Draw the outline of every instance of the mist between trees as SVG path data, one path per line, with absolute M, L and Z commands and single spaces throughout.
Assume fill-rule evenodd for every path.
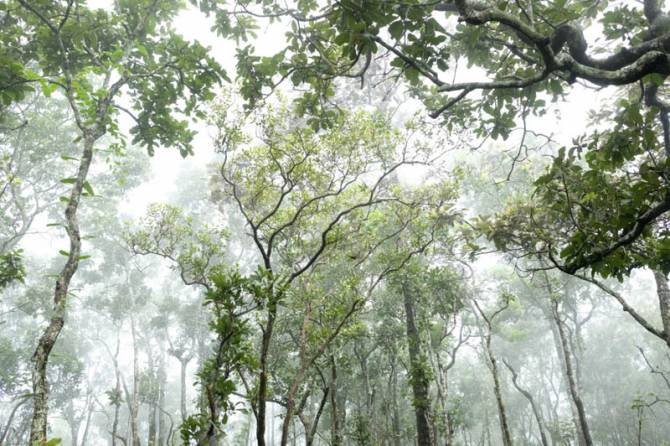
M 562 0 L 314 1 L 124 0 L 91 3 L 75 0 L 6 0 L 0 8 L 0 446 L 346 445 L 489 446 L 670 445 L 670 120 L 665 83 L 670 71 L 670 19 L 663 1 Z

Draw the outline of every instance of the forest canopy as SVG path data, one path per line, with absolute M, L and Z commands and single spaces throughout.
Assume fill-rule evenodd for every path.
M 0 445 L 57 446 L 290 445 L 664 445 L 670 436 L 670 102 L 665 84 L 670 72 L 670 12 L 663 1 L 410 0 L 274 1 L 264 0 L 4 0 L 0 12 Z

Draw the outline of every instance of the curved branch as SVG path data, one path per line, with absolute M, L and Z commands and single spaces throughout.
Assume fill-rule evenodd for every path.
M 595 285 L 603 291 L 616 299 L 621 305 L 623 310 L 631 315 L 642 327 L 655 336 L 665 341 L 665 335 L 664 331 L 657 329 L 633 308 L 629 305 L 623 296 L 596 279 L 579 274 L 572 274 L 576 277 L 587 282 L 589 282 Z

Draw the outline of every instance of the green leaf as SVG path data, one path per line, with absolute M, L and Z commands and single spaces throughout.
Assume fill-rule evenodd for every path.
M 67 251 L 63 250 L 59 250 L 58 252 L 61 256 L 62 255 L 66 257 L 69 257 L 70 253 Z
M 404 25 L 402 21 L 399 20 L 394 22 L 390 25 L 388 29 L 389 33 L 395 40 L 399 40 L 402 36 L 404 32 Z
M 95 195 L 93 190 L 92 187 L 88 181 L 86 181 L 83 183 L 83 187 L 88 195 L 93 196 Z

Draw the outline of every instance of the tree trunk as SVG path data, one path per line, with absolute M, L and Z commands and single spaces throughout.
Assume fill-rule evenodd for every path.
M 328 397 L 330 392 L 330 386 L 329 386 L 322 389 L 322 397 L 320 401 L 314 418 L 311 423 L 304 423 L 306 440 L 305 438 L 305 446 L 313 446 L 316 435 L 318 432 L 318 425 L 324 409 L 328 401 Z
M 119 331 L 117 328 L 117 339 L 115 353 L 113 357 L 113 361 L 115 377 L 115 400 L 113 401 L 114 409 L 114 414 L 111 433 L 111 445 L 116 446 L 116 442 L 118 434 L 118 427 L 120 411 L 121 387 L 120 371 L 119 369 L 118 358 L 120 347 L 120 340 Z
M 158 380 L 158 400 L 157 404 L 158 414 L 157 413 L 158 421 L 158 446 L 165 446 L 167 441 L 166 434 L 166 418 L 164 413 L 166 393 L 167 381 L 166 371 L 165 350 L 163 342 L 160 346 L 159 367 L 157 374 Z
M 67 411 L 65 414 L 65 418 L 68 425 L 70 429 L 71 443 L 72 446 L 78 446 L 79 432 L 81 421 L 78 417 L 74 409 L 73 404 L 73 400 L 70 400 L 67 405 Z
M 512 446 L 513 444 L 511 434 L 508 423 L 506 410 L 502 396 L 502 393 L 497 362 L 491 347 L 491 337 L 490 332 L 486 335 L 485 342 L 486 348 L 491 368 L 491 371 L 494 383 L 494 392 L 499 415 L 502 437 L 504 446 Z
M 342 446 L 342 437 L 340 429 L 338 405 L 337 398 L 338 400 L 337 369 L 335 359 L 333 355 L 330 356 L 331 372 L 331 389 L 330 393 L 331 407 L 331 446 Z
M 666 344 L 670 347 L 670 290 L 668 286 L 668 281 L 665 275 L 661 271 L 654 270 L 653 273 L 657 288 L 662 325 L 663 325 L 663 332 Z
M 474 307 L 481 316 L 485 323 L 486 329 L 483 335 L 483 342 L 493 380 L 494 388 L 494 392 L 499 418 L 502 438 L 504 446 L 512 446 L 513 444 L 511 433 L 508 423 L 506 409 L 503 400 L 498 367 L 496 358 L 492 348 L 492 320 L 506 308 L 508 304 L 504 307 L 498 310 L 491 316 L 487 317 L 475 299 L 472 302 Z
M 141 444 L 139 437 L 138 423 L 139 401 L 139 368 L 135 321 L 133 317 L 131 317 L 131 331 L 133 346 L 133 387 L 132 398 L 129 404 L 131 435 L 131 446 L 140 446 Z
M 82 446 L 84 446 L 88 445 L 88 440 L 87 442 L 89 431 L 91 418 L 93 413 L 92 407 L 92 403 L 88 403 L 86 407 L 87 407 L 87 412 L 86 421 L 82 438 L 82 443 L 81 441 Z
M 572 360 L 566 333 L 558 312 L 558 304 L 555 300 L 552 304 L 553 317 L 558 331 L 561 346 L 561 350 L 564 360 L 563 362 L 565 369 L 569 392 L 576 409 L 578 418 L 577 421 L 577 430 L 580 435 L 580 444 L 587 446 L 592 446 L 593 444 L 590 433 L 584 407 L 580 395 L 572 364 Z
M 66 229 L 70 244 L 68 257 L 56 281 L 52 312 L 48 325 L 39 339 L 38 344 L 32 358 L 33 415 L 31 424 L 30 445 L 47 443 L 47 426 L 49 389 L 46 370 L 50 354 L 64 325 L 64 321 L 67 305 L 67 300 L 70 283 L 78 268 L 81 252 L 81 240 L 77 214 L 82 192 L 93 156 L 93 147 L 97 137 L 87 132 L 84 136 L 84 147 L 75 182 L 70 193 L 68 204 L 65 211 Z
M 277 309 L 275 303 L 270 303 L 268 310 L 268 319 L 265 327 L 263 331 L 260 355 L 260 370 L 259 377 L 258 394 L 256 406 L 257 415 L 256 436 L 258 446 L 265 446 L 265 427 L 267 388 L 268 381 L 267 370 L 267 363 L 271 338 Z
M 536 404 L 534 399 L 530 393 L 526 390 L 522 388 L 518 382 L 518 376 L 515 370 L 511 366 L 510 364 L 503 359 L 504 363 L 512 374 L 512 378 L 513 384 L 518 391 L 529 401 L 533 414 L 538 425 L 538 428 L 540 435 L 541 442 L 543 446 L 550 446 L 546 437 L 544 421 L 540 410 Z
M 403 286 L 403 296 L 406 320 L 406 331 L 410 364 L 410 369 L 409 373 L 413 394 L 413 405 L 415 414 L 417 434 L 417 446 L 432 446 L 433 442 L 429 419 L 430 415 L 429 384 L 428 375 L 426 368 L 428 366 L 427 361 L 421 350 L 421 339 L 419 329 L 416 324 L 415 310 L 413 298 L 406 286 Z
M 188 363 L 191 358 L 187 357 L 188 358 L 179 358 L 180 366 L 180 412 L 182 421 L 186 419 L 187 415 L 186 404 L 186 375 Z
M 156 422 L 157 416 L 157 393 L 158 389 L 155 387 L 157 374 L 150 339 L 146 338 L 146 352 L 148 360 L 148 368 L 147 373 L 152 382 L 151 381 L 151 386 L 148 390 L 148 401 L 147 422 L 148 426 L 147 441 L 147 446 L 156 446 L 157 428 Z
M 15 415 L 19 408 L 31 399 L 25 397 L 19 401 L 12 409 L 10 413 L 6 424 L 0 436 L 0 446 L 4 445 L 5 440 L 11 427 L 12 422 Z
M 393 442 L 394 446 L 401 446 L 400 412 L 399 414 L 397 391 L 397 374 L 395 364 L 395 357 L 392 361 L 391 378 L 391 393 L 393 413 L 392 424 Z

